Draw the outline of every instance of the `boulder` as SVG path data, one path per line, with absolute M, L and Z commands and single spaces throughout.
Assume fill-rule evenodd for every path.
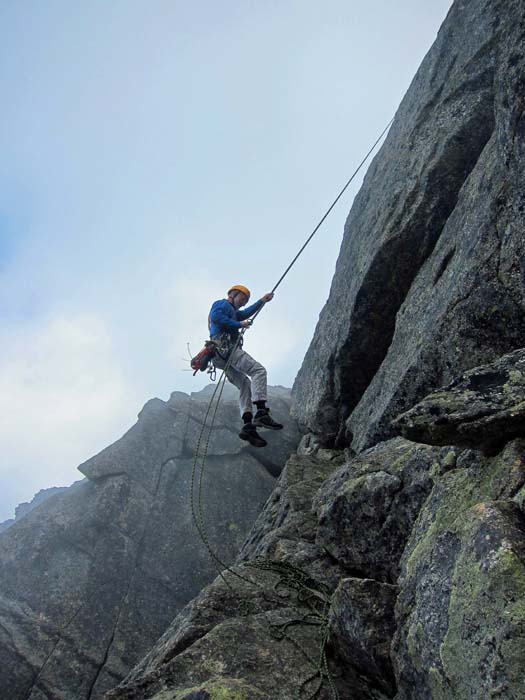
M 516 437 L 525 437 L 525 348 L 503 356 L 494 362 L 466 372 L 461 377 L 442 389 L 432 393 L 394 421 L 394 426 L 406 438 L 417 442 L 438 445 L 454 445 L 495 452 Z
M 441 469 L 451 458 L 451 451 L 419 445 L 398 438 L 381 444 L 346 462 L 323 485 L 314 499 L 318 520 L 316 543 L 325 549 L 348 574 L 392 584 L 396 582 L 402 553 L 420 509 L 433 486 L 432 472 Z
M 394 608 L 397 595 L 397 587 L 370 579 L 345 578 L 341 580 L 332 598 L 330 613 L 330 626 L 329 631 L 331 643 L 342 663 L 355 666 L 363 675 L 368 677 L 378 685 L 389 697 L 394 695 L 396 689 L 393 669 L 390 654 L 390 646 L 395 629 Z

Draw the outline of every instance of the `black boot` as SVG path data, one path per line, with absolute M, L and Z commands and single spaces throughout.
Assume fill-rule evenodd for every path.
M 262 408 L 257 411 L 253 420 L 253 424 L 257 427 L 262 427 L 271 429 L 275 430 L 279 430 L 283 428 L 283 425 L 276 422 L 271 416 L 268 408 Z
M 257 432 L 256 426 L 252 422 L 244 424 L 239 434 L 240 439 L 248 441 L 252 445 L 256 447 L 265 447 L 267 443 Z

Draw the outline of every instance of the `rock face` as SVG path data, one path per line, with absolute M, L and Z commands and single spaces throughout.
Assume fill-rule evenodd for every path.
M 488 460 L 466 450 L 458 461 L 457 467 L 439 480 L 420 515 L 403 556 L 397 612 L 398 624 L 393 647 L 393 658 L 399 681 L 399 699 L 444 698 L 486 698 L 497 697 L 515 699 L 524 697 L 522 660 L 525 652 L 525 522 L 522 496 L 525 480 L 525 441 L 521 439 L 509 444 L 500 456 Z
M 196 533 L 191 516 L 190 485 L 193 455 L 211 392 L 205 390 L 197 395 L 173 394 L 167 403 L 155 398 L 146 404 L 136 425 L 118 441 L 79 467 L 88 479 L 48 499 L 10 527 L 0 538 L 0 687 L 8 700 L 95 700 L 121 680 L 144 655 L 182 607 L 217 573 Z M 270 435 L 264 456 L 238 439 L 239 419 L 234 390 L 225 400 L 218 414 L 217 429 L 213 434 L 202 487 L 203 524 L 209 541 L 224 563 L 231 562 L 274 485 L 275 476 L 300 437 L 289 416 L 290 391 L 275 387 L 270 394 L 272 409 L 277 419 L 287 424 L 287 430 Z
M 329 299 L 321 314 L 315 335 L 294 385 L 295 410 L 301 423 L 327 443 L 350 444 L 358 452 L 394 434 L 389 422 L 429 392 L 449 382 L 465 370 L 490 361 L 521 346 L 525 337 L 524 292 L 524 117 L 522 104 L 524 72 L 523 5 L 519 0 L 456 1 L 400 107 L 383 148 L 372 163 L 345 226 L 345 234 Z
M 525 350 L 521 349 L 502 357 L 493 363 L 471 370 L 445 388 L 432 393 L 407 412 L 398 417 L 393 423 L 394 427 L 410 440 L 437 445 L 454 444 L 489 451 L 498 451 L 506 442 L 525 433 Z
M 15 518 L 0 523 L 0 532 L 1 532 L 7 529 L 17 521 L 18 521 L 46 500 L 53 496 L 63 492 L 69 488 L 70 489 L 76 487 L 82 482 L 78 481 L 70 487 L 54 487 L 42 489 L 34 496 L 30 502 L 25 502 L 18 505 L 15 510 Z
M 480 452 L 420 445 L 397 438 L 348 460 L 342 452 L 301 448 L 289 461 L 235 564 L 182 610 L 149 654 L 120 686 L 107 695 L 107 700 L 227 700 L 312 698 L 317 689 L 320 700 L 387 700 L 447 700 L 498 697 L 523 700 L 523 658 L 525 647 L 525 439 L 514 440 L 496 457 L 484 457 Z
M 336 587 L 345 569 L 316 542 L 317 519 L 312 500 L 323 480 L 339 471 L 342 454 L 313 452 L 306 454 L 302 450 L 289 460 L 280 478 L 279 485 L 268 501 L 242 550 L 235 567 L 218 578 L 180 613 L 150 653 L 121 686 L 107 695 L 110 700 L 190 700 L 194 698 L 234 700 L 288 700 L 298 695 L 309 698 L 318 688 L 320 700 L 332 699 L 336 691 L 342 699 L 379 700 L 387 697 L 381 689 L 385 682 L 370 682 L 370 668 L 340 667 L 332 660 L 325 668 L 323 660 L 323 640 L 330 631 L 336 638 L 349 632 L 343 624 L 342 629 L 329 619 L 329 602 L 335 589 L 340 597 L 346 596 L 352 583 L 363 584 L 361 579 L 345 578 L 346 588 Z M 360 639 L 364 667 L 368 658 L 377 658 L 376 667 L 385 662 L 376 651 L 378 637 L 387 647 L 390 635 L 383 620 L 377 619 L 375 632 L 368 640 Z M 376 591 L 365 587 L 354 598 L 355 605 L 365 614 Z M 429 453 L 438 448 L 426 448 Z
M 316 496 L 315 503 L 319 519 L 317 541 L 349 571 L 386 583 L 395 583 L 399 572 L 399 561 L 413 524 L 432 486 L 430 471 L 437 452 L 427 447 L 398 439 L 383 443 L 352 460 L 333 477 L 324 484 Z M 449 454 L 445 449 L 442 458 Z

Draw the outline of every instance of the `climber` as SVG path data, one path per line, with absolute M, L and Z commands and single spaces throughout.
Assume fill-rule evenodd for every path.
M 249 300 L 251 291 L 242 285 L 234 285 L 228 291 L 227 298 L 214 302 L 209 315 L 209 327 L 211 340 L 216 341 L 218 348 L 214 361 L 216 368 L 224 368 L 231 357 L 225 376 L 240 390 L 239 401 L 243 426 L 239 434 L 240 438 L 257 447 L 263 447 L 268 444 L 257 432 L 258 427 L 277 430 L 284 426 L 274 421 L 266 404 L 267 398 L 267 376 L 266 369 L 242 349 L 242 339 L 239 335 L 241 329 L 250 327 L 252 322 L 250 318 L 266 303 L 273 299 L 274 293 L 265 294 L 261 299 L 250 306 L 241 310 Z M 252 410 L 252 402 L 257 409 L 254 417 Z

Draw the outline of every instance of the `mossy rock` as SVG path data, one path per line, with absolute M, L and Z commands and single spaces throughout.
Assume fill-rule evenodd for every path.
M 507 442 L 517 437 L 525 437 L 525 349 L 522 348 L 501 357 L 494 362 L 469 370 L 447 386 L 431 393 L 394 421 L 394 425 L 404 437 L 418 442 L 436 445 L 453 445 L 478 449 L 491 454 L 497 453 Z
M 268 696 L 242 680 L 222 678 L 207 682 L 197 687 L 185 689 L 176 693 L 172 700 L 268 700 Z
M 524 481 L 525 449 L 524 441 L 515 441 L 497 458 L 476 460 L 471 452 L 458 461 L 460 469 L 445 474 L 436 485 L 418 519 L 405 553 L 396 613 L 398 624 L 393 650 L 400 700 L 414 700 L 426 697 L 436 700 L 467 700 L 496 697 L 512 700 L 523 700 L 523 661 L 525 653 L 525 522 L 518 503 L 511 500 Z

